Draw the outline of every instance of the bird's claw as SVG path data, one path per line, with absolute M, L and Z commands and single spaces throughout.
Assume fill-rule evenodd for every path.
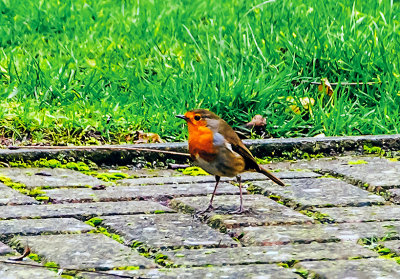
M 229 214 L 240 214 L 248 212 L 249 210 L 246 209 L 246 210 L 242 207 L 244 206 L 240 206 L 237 210 L 231 211 L 230 210 Z
M 196 212 L 196 215 L 201 215 L 205 213 L 210 212 L 214 210 L 214 206 L 213 208 L 212 204 L 208 204 L 210 205 L 204 210 L 201 210 Z

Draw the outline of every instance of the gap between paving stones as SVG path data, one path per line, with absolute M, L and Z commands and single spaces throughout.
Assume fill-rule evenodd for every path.
M 7 207 L 7 210 L 0 210 L 0 220 L 19 219 L 56 218 L 54 217 L 63 218 L 72 217 L 87 221 L 86 220 L 96 216 L 103 216 L 118 215 L 152 213 L 158 214 L 163 213 L 171 213 L 175 211 L 156 202 L 150 201 L 121 201 L 119 202 L 107 202 L 85 203 L 55 204 L 29 205 L 16 205 Z

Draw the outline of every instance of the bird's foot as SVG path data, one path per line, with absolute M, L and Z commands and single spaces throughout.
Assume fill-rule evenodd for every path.
M 244 209 L 243 206 L 240 206 L 237 210 L 231 211 L 230 210 L 229 214 L 240 214 L 245 213 L 250 211 L 248 209 Z
M 196 214 L 197 215 L 201 215 L 205 213 L 210 212 L 214 210 L 214 208 L 211 203 L 210 203 L 208 207 L 204 210 L 197 211 Z

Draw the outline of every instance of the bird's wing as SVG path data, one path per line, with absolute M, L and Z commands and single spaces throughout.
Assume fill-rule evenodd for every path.
M 233 151 L 237 153 L 243 157 L 245 161 L 246 167 L 244 168 L 251 170 L 251 169 L 258 170 L 259 170 L 259 167 L 255 159 L 251 153 L 243 143 L 234 130 L 225 121 L 221 119 L 222 120 L 219 124 L 219 130 L 218 128 L 220 134 L 224 135 L 225 139 L 231 146 Z

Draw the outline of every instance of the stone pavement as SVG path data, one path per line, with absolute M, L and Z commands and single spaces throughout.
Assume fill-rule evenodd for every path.
M 214 201 L 215 211 L 201 215 L 195 213 L 206 207 L 214 187 L 214 178 L 210 176 L 187 176 L 176 170 L 160 169 L 123 170 L 107 169 L 97 171 L 111 174 L 126 173 L 126 178 L 107 183 L 90 174 L 68 169 L 30 168 L 0 168 L 0 209 L 0 278 L 267 278 L 400 278 L 400 266 L 397 262 L 400 249 L 400 162 L 393 158 L 360 156 L 315 159 L 307 161 L 282 162 L 265 166 L 276 170 L 275 175 L 283 179 L 287 186 L 279 187 L 258 173 L 245 173 L 242 177 L 246 184 L 244 204 L 248 211 L 240 215 L 229 214 L 239 205 L 239 188 L 229 178 L 223 178 Z M 27 246 L 32 254 L 20 261 L 9 260 L 23 252 Z

